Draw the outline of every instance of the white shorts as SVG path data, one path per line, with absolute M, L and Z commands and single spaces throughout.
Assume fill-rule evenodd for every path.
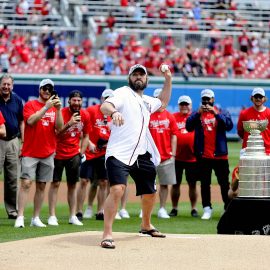
M 157 167 L 157 173 L 159 180 L 159 184 L 162 185 L 172 185 L 176 184 L 176 180 L 175 165 L 175 161 L 172 157 L 171 159 L 166 160 L 161 163 Z

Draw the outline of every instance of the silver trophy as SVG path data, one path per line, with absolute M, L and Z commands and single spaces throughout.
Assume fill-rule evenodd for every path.
M 259 121 L 251 120 L 249 121 L 243 121 L 244 130 L 250 133 L 249 138 L 248 136 L 247 146 L 244 153 L 240 158 L 239 169 L 239 197 L 250 197 L 261 198 L 270 197 L 270 156 L 266 155 L 265 151 L 264 142 L 261 133 L 263 131 L 267 128 L 268 124 L 268 120 L 261 120 Z

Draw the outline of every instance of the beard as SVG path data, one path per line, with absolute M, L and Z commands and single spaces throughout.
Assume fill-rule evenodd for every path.
M 147 83 L 148 82 L 144 83 L 140 80 L 137 80 L 134 82 L 133 83 L 129 77 L 129 84 L 130 88 L 136 92 L 141 91 L 142 91 L 147 87 Z

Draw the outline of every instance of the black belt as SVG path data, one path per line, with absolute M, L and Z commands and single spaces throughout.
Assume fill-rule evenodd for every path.
M 3 138 L 2 139 L 6 141 L 9 141 L 18 137 L 19 135 L 20 134 L 16 134 L 12 136 L 10 136 Z

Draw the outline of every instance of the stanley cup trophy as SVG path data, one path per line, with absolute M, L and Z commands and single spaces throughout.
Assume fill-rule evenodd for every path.
M 261 133 L 263 131 L 267 128 L 268 120 L 263 120 L 257 121 L 251 120 L 249 121 L 243 121 L 244 130 L 250 133 L 248 138 L 247 145 L 245 152 L 240 158 L 239 171 L 239 197 L 256 198 L 265 198 L 270 197 L 270 156 L 266 155 L 265 151 L 264 142 Z

